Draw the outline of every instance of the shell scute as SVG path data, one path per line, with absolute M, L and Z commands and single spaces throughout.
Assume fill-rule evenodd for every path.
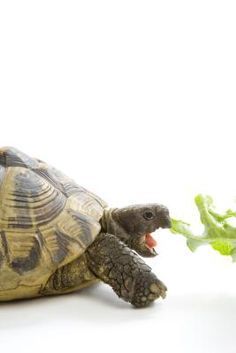
M 39 162 L 35 159 L 30 157 L 17 149 L 13 147 L 4 147 L 0 149 L 0 165 L 7 167 L 13 166 L 17 167 L 21 167 L 36 168 Z
M 79 257 L 94 240 L 101 230 L 100 220 L 106 203 L 97 196 L 78 185 L 72 180 L 54 168 L 47 165 L 43 162 L 32 158 L 13 148 L 0 149 L 0 275 L 0 298 L 21 297 L 25 292 L 22 287 L 29 288 L 29 296 L 44 285 L 55 270 Z

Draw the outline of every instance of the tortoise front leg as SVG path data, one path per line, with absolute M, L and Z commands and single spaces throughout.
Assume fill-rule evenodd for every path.
M 96 239 L 93 244 L 89 246 L 86 253 L 87 255 L 88 265 L 91 271 L 103 281 L 111 286 L 117 295 L 137 307 L 142 307 L 146 306 L 160 296 L 164 299 L 167 288 L 165 286 L 155 275 L 139 256 L 123 243 L 114 235 L 101 233 Z

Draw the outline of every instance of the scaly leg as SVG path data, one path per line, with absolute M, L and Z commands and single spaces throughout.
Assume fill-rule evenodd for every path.
M 142 307 L 146 306 L 160 296 L 164 298 L 167 289 L 163 283 L 159 280 L 151 270 L 151 268 L 133 251 L 122 242 L 115 235 L 101 233 L 96 239 L 93 244 L 89 246 L 86 253 L 89 267 L 92 272 L 103 281 L 111 286 L 118 296 L 137 307 Z

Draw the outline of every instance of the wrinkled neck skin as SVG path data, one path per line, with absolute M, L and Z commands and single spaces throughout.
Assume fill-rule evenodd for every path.
M 106 232 L 107 233 L 112 234 L 116 236 L 122 241 L 128 245 L 129 245 L 130 236 L 123 228 L 120 224 L 119 225 L 118 218 L 116 212 L 119 208 L 105 208 L 103 216 L 101 220 L 102 231 Z

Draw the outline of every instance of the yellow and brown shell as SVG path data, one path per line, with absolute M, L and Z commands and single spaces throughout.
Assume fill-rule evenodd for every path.
M 55 270 L 79 257 L 94 240 L 100 231 L 100 221 L 106 204 L 99 197 L 79 186 L 73 181 L 55 169 L 36 159 L 31 158 L 14 148 L 0 148 L 0 300 L 7 300 L 24 296 L 26 291 L 28 297 L 34 296 L 45 284 Z

